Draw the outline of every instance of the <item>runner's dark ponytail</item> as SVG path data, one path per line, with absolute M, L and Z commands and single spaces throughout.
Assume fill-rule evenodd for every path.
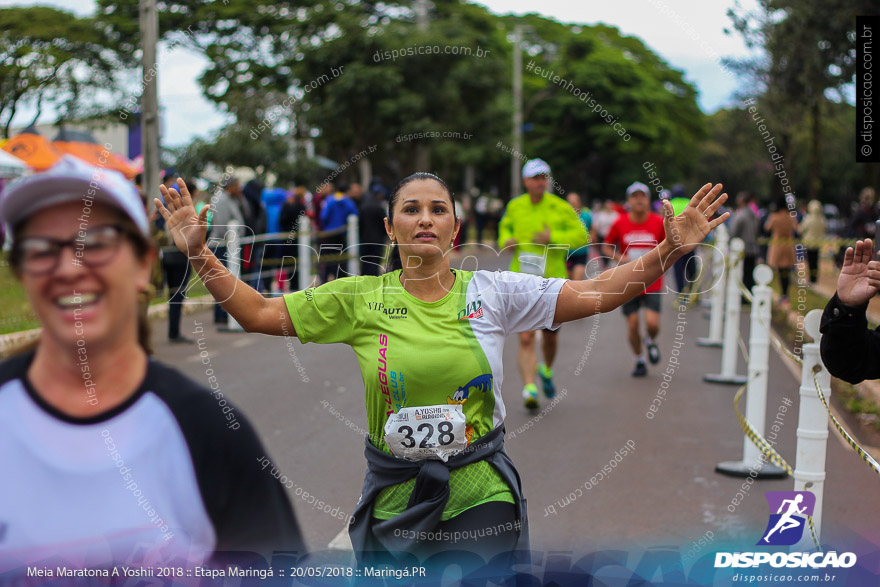
M 390 198 L 389 203 L 388 217 L 389 223 L 393 225 L 393 221 L 394 207 L 398 199 L 400 191 L 409 183 L 416 180 L 424 180 L 429 179 L 440 183 L 449 195 L 453 209 L 453 216 L 456 216 L 455 205 L 455 198 L 445 182 L 436 175 L 426 172 L 416 172 L 401 180 L 394 189 Z M 403 268 L 398 245 L 392 241 L 392 246 L 386 270 L 388 272 Z

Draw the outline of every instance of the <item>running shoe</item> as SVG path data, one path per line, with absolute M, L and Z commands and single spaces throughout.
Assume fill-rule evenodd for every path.
M 553 371 L 544 364 L 541 364 L 538 370 L 542 385 L 543 393 L 548 399 L 552 399 L 555 395 L 555 386 L 552 378 L 553 376 Z
M 642 361 L 637 361 L 636 365 L 632 373 L 632 377 L 643 377 L 647 375 L 647 369 L 646 364 Z
M 647 351 L 649 360 L 652 364 L 656 365 L 660 360 L 660 353 L 656 343 L 652 341 L 651 343 L 647 344 Z
M 535 384 L 529 384 L 524 387 L 523 392 L 523 397 L 525 402 L 525 406 L 527 409 L 534 410 L 538 409 L 539 405 L 537 387 Z

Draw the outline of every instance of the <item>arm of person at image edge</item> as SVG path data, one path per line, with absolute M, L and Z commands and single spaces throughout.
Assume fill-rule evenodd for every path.
M 210 293 L 220 304 L 246 331 L 281 336 L 297 336 L 283 297 L 266 298 L 229 272 L 206 245 L 207 215 L 212 206 L 206 204 L 197 215 L 190 195 L 183 181 L 179 179 L 177 190 L 168 190 L 163 186 L 159 187 L 167 205 L 155 198 L 157 208 L 164 219 L 178 249 L 187 255 L 194 269 Z
M 560 323 L 579 319 L 598 313 L 609 312 L 642 293 L 646 284 L 654 283 L 678 259 L 695 248 L 716 227 L 728 219 L 729 211 L 709 221 L 727 198 L 727 194 L 720 194 L 722 185 L 705 184 L 694 196 L 680 215 L 675 217 L 671 203 L 664 201 L 664 229 L 667 237 L 649 252 L 635 260 L 610 269 L 592 279 L 581 281 L 567 281 L 559 294 L 554 321 Z
M 499 225 L 499 246 L 503 249 L 520 244 L 553 245 L 567 245 L 571 251 L 586 245 L 588 241 L 587 231 L 575 212 L 568 203 L 557 197 L 545 194 L 544 198 L 551 197 L 556 198 L 558 206 L 554 210 L 554 217 L 550 220 L 553 224 L 552 228 L 544 222 L 544 230 L 536 232 L 532 235 L 530 243 L 522 242 L 515 237 L 515 222 L 519 211 L 515 208 L 518 204 L 517 199 L 511 201 Z
M 880 288 L 880 261 L 873 259 L 873 243 L 870 238 L 863 241 L 857 241 L 856 246 L 847 248 L 838 281 L 836 293 L 827 304 L 821 319 L 820 330 L 822 335 L 820 347 L 823 363 L 832 375 L 853 384 L 869 379 L 880 379 L 880 329 L 869 330 L 866 315 L 868 303 L 877 293 Z

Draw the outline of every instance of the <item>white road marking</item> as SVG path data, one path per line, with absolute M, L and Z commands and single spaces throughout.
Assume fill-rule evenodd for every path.
M 345 526 L 331 541 L 328 545 L 328 548 L 332 550 L 353 551 L 353 546 L 351 542 L 348 530 L 348 526 Z

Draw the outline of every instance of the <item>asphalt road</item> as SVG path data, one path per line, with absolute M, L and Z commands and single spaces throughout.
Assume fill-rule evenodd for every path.
M 532 549 L 589 552 L 611 548 L 679 547 L 684 554 L 694 542 L 710 533 L 713 548 L 749 548 L 757 542 L 767 522 L 768 508 L 762 492 L 793 490 L 793 480 L 759 481 L 736 500 L 744 481 L 714 473 L 716 463 L 742 458 L 742 435 L 732 405 L 735 387 L 703 383 L 702 375 L 720 371 L 721 349 L 696 347 L 696 339 L 709 333 L 703 309 L 691 308 L 680 322 L 673 296 L 665 296 L 659 342 L 663 359 L 644 379 L 630 377 L 633 361 L 626 342 L 624 317 L 618 311 L 562 326 L 555 372 L 560 401 L 537 417 L 522 407 L 520 378 L 516 366 L 516 336 L 511 336 L 505 349 L 505 398 L 508 407 L 506 447 L 523 478 L 529 506 Z M 207 385 L 206 368 L 213 368 L 224 392 L 255 425 L 271 459 L 296 485 L 289 493 L 311 549 L 322 550 L 345 528 L 344 522 L 309 505 L 303 491 L 350 515 L 359 496 L 365 469 L 362 438 L 366 427 L 362 382 L 354 353 L 343 345 L 301 345 L 298 340 L 243 333 L 217 333 L 208 312 L 184 317 L 182 332 L 195 338 L 202 337 L 211 364 L 205 365 L 197 347 L 164 343 L 164 323 L 154 323 L 157 357 Z M 822 542 L 859 538 L 880 544 L 880 479 L 832 433 L 828 443 Z M 783 423 L 777 449 L 795 467 L 798 384 L 777 355 L 771 352 L 767 413 L 772 421 L 786 397 L 794 403 L 781 417 Z M 653 419 L 646 417 L 667 368 L 675 326 L 683 328 L 685 342 L 668 391 Z M 484 255 L 459 261 L 464 269 L 506 269 L 507 259 Z M 626 446 L 634 447 L 597 484 L 590 481 Z M 565 505 L 566 496 L 590 484 Z M 748 335 L 747 315 L 742 317 L 742 333 Z M 747 368 L 740 358 L 739 373 Z M 196 334 L 199 322 L 205 333 Z

